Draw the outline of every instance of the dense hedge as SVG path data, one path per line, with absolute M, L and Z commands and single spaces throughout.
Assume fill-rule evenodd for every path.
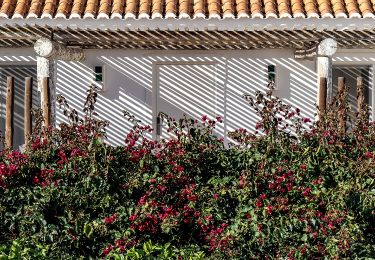
M 261 118 L 255 134 L 243 129 L 230 133 L 233 143 L 230 148 L 225 147 L 221 139 L 213 134 L 215 125 L 223 121 L 219 117 L 213 120 L 203 116 L 200 123 L 185 118 L 177 122 L 165 116 L 174 138 L 158 142 L 147 139 L 144 134 L 151 131 L 150 127 L 144 126 L 129 114 L 124 114 L 134 125 L 134 130 L 127 134 L 124 146 L 112 147 L 105 144 L 105 122 L 93 119 L 93 107 L 97 96 L 91 91 L 85 106 L 86 117 L 81 121 L 74 110 L 70 110 L 61 97 L 60 101 L 71 123 L 60 125 L 59 129 L 37 128 L 28 147 L 23 152 L 3 150 L 0 155 L 0 259 L 70 259 L 107 257 L 137 259 L 207 259 L 263 259 L 368 258 L 375 257 L 375 187 L 374 183 L 375 165 L 375 125 L 360 119 L 351 131 L 343 134 L 333 112 L 317 123 L 302 117 L 299 110 L 283 104 L 280 100 L 268 94 L 258 93 L 254 99 L 250 98 L 250 104 Z

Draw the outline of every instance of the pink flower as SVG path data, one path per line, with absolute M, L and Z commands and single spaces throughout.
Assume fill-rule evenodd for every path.
M 301 164 L 300 167 L 301 170 L 307 170 L 307 166 L 305 164 Z
M 180 172 L 184 171 L 184 167 L 180 165 L 178 165 L 173 168 L 173 169 L 178 172 Z
M 365 156 L 365 157 L 369 159 L 374 157 L 374 154 L 372 152 L 368 151 L 364 154 Z
M 35 175 L 32 180 L 32 181 L 34 184 L 38 184 L 40 181 Z
M 110 224 L 114 222 L 117 218 L 117 214 L 113 214 L 113 215 L 109 217 L 105 217 L 104 220 L 105 224 Z
M 104 253 L 102 254 L 106 256 L 112 251 L 113 247 L 114 246 L 110 245 L 108 246 L 104 249 L 102 253 Z
M 203 123 L 204 122 L 208 119 L 207 115 L 203 115 L 202 118 Z
M 308 196 L 311 190 L 312 189 L 308 187 L 308 188 L 305 189 L 303 193 L 304 196 Z
M 303 122 L 306 123 L 312 122 L 311 121 L 311 119 L 309 118 L 303 118 Z
M 216 201 L 219 197 L 219 196 L 216 192 L 213 196 L 213 197 Z
M 267 207 L 267 212 L 270 216 L 271 215 L 273 211 L 273 207 L 270 205 L 268 206 Z

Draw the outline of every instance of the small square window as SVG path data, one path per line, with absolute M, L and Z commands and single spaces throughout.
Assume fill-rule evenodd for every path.
M 95 66 L 94 71 L 95 69 L 95 81 L 98 82 L 103 82 L 103 67 L 101 66 Z
M 268 80 L 271 81 L 275 82 L 276 78 L 276 72 L 275 65 L 268 65 L 268 71 L 267 69 L 268 75 Z

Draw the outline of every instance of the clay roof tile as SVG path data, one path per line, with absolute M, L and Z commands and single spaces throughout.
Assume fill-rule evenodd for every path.
M 249 2 L 246 0 L 236 0 L 236 5 L 237 17 L 248 17 L 249 15 Z
M 291 0 L 291 8 L 293 16 L 294 17 L 305 17 L 305 12 L 303 4 L 303 0 Z
M 46 18 L 69 18 L 78 17 L 99 19 L 100 18 L 158 18 L 194 18 L 198 17 L 205 18 L 239 18 L 243 17 L 262 18 L 267 17 L 284 18 L 313 17 L 318 18 L 323 17 L 347 17 L 351 18 L 360 17 L 368 18 L 369 17 L 375 18 L 375 0 L 0 0 L 0 17 L 11 18 L 37 17 Z
M 22 17 L 24 17 L 27 11 L 29 2 L 28 0 L 18 0 L 16 4 L 15 10 L 13 16 L 13 17 L 17 16 Z
M 192 1 L 190 0 L 180 0 L 179 3 L 179 17 L 182 18 L 189 18 L 192 10 Z
M 206 0 L 194 0 L 193 6 L 194 12 L 194 17 L 198 17 L 202 16 L 205 17 L 206 9 L 205 4 Z
M 262 10 L 262 1 L 260 0 L 250 0 L 250 7 L 251 17 L 263 17 Z
M 42 14 L 41 13 L 44 3 L 44 1 L 36 0 L 32 0 L 30 4 L 30 6 L 28 16 L 33 16 L 38 17 Z
M 60 0 L 58 5 L 57 8 L 56 15 L 62 16 L 63 17 L 67 17 L 71 10 L 73 4 L 73 0 Z
M 86 1 L 84 0 L 74 0 L 72 6 L 71 14 L 74 15 L 76 15 L 80 17 L 83 13 L 85 9 L 85 7 Z
M 1 6 L 0 10 L 0 14 L 3 16 L 10 17 L 15 9 L 16 3 L 16 1 L 10 0 L 3 0 L 2 6 Z
M 104 16 L 109 17 L 111 9 L 112 0 L 100 0 L 99 4 L 99 8 L 98 13 L 100 15 L 106 15 Z
M 58 0 L 45 0 L 44 7 L 42 13 L 42 17 L 46 17 L 53 18 L 54 15 L 57 9 L 57 4 Z
M 121 18 L 123 13 L 124 13 L 125 1 L 126 0 L 113 0 L 111 11 L 111 15 L 113 16 L 114 15 L 120 16 L 118 17 Z

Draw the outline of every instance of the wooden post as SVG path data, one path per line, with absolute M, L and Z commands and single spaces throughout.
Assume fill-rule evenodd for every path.
M 33 78 L 31 77 L 26 77 L 25 80 L 25 87 L 24 106 L 24 136 L 25 144 L 29 143 L 28 142 L 29 136 L 31 135 L 32 127 L 31 111 L 32 105 L 32 92 Z
M 339 130 L 338 128 L 340 134 L 345 134 L 346 130 L 346 94 L 347 94 L 345 78 L 343 77 L 338 77 L 338 97 L 339 101 L 338 106 L 338 120 L 339 118 L 338 126 Z
M 360 117 L 362 115 L 364 107 L 364 91 L 363 78 L 361 77 L 357 77 L 357 105 L 358 117 Z
M 7 77 L 7 86 L 6 107 L 6 124 L 5 129 L 6 143 L 6 147 L 10 149 L 14 148 L 13 147 L 13 132 L 14 124 L 13 120 L 14 114 L 14 78 L 12 77 Z
M 319 92 L 319 98 L 318 102 L 319 114 L 319 118 L 321 118 L 325 113 L 326 108 L 327 92 L 327 78 L 323 77 L 321 77 L 319 83 L 320 81 Z
M 43 93 L 42 97 L 43 111 L 44 124 L 47 128 L 50 124 L 50 111 L 51 113 L 50 106 L 50 95 L 49 82 L 49 78 L 47 77 L 43 77 L 42 80 L 42 88 L 43 86 L 42 93 Z

